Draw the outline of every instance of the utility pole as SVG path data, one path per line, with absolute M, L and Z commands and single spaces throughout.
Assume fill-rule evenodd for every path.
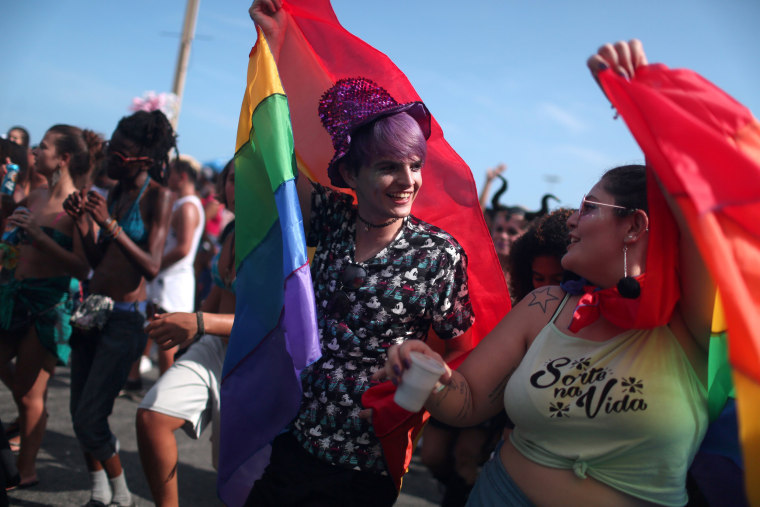
M 172 120 L 172 124 L 176 132 L 177 126 L 181 109 L 184 87 L 191 47 L 194 36 L 198 10 L 200 0 L 188 0 L 187 3 L 177 62 L 176 66 L 172 91 L 177 97 L 176 112 Z

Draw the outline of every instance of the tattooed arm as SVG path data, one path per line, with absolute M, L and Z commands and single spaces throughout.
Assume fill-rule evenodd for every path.
M 475 425 L 492 417 L 504 409 L 503 398 L 504 389 L 508 380 L 519 364 L 533 339 L 548 321 L 564 295 L 560 287 L 546 287 L 535 291 L 512 309 L 502 320 L 478 345 L 456 371 L 448 370 L 439 380 L 448 387 L 431 394 L 424 407 L 437 419 L 450 425 L 463 427 Z M 386 367 L 375 375 L 376 379 L 388 378 L 396 383 L 400 382 L 404 369 L 409 364 L 409 354 L 413 351 L 421 352 L 443 363 L 442 358 L 423 342 L 412 340 L 389 349 Z

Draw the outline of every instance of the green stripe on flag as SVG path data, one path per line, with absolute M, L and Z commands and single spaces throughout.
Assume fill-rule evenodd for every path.
M 250 140 L 235 155 L 235 204 L 236 226 L 236 266 L 240 263 L 265 237 L 278 217 L 274 193 L 284 182 L 295 178 L 296 172 L 294 145 L 286 95 L 276 94 L 269 96 L 259 103 L 253 113 Z

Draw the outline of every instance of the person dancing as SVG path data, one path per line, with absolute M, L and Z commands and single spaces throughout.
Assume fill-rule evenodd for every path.
M 47 178 L 48 188 L 37 189 L 21 201 L 7 222 L 23 239 L 17 246 L 5 245 L 3 281 L 0 287 L 0 364 L 6 365 L 13 356 L 17 358 L 11 381 L 14 400 L 19 408 L 20 446 L 18 460 L 20 479 L 19 487 L 29 487 L 38 483 L 35 465 L 48 417 L 45 407 L 48 382 L 53 376 L 56 364 L 67 364 L 69 359 L 71 327 L 69 321 L 73 308 L 72 294 L 79 290 L 79 280 L 85 280 L 90 270 L 81 239 L 75 232 L 74 221 L 64 212 L 63 203 L 69 194 L 83 188 L 91 171 L 102 156 L 103 138 L 91 131 L 63 124 L 51 127 L 35 150 L 36 170 Z M 17 265 L 12 267 L 7 262 L 17 255 Z
M 75 222 L 94 272 L 89 285 L 92 312 L 105 316 L 90 316 L 87 321 L 98 321 L 100 325 L 88 331 L 75 329 L 72 338 L 71 391 L 70 410 L 75 433 L 82 447 L 92 483 L 91 504 L 131 505 L 132 501 L 118 454 L 118 440 L 109 428 L 108 421 L 115 399 L 125 382 L 131 365 L 143 351 L 147 338 L 144 332 L 146 297 L 146 279 L 153 279 L 159 271 L 171 213 L 172 194 L 162 183 L 170 149 L 175 149 L 175 134 L 166 117 L 159 111 L 140 111 L 120 120 L 106 149 L 108 175 L 117 182 L 107 201 L 97 192 L 74 192 L 67 198 L 64 207 Z

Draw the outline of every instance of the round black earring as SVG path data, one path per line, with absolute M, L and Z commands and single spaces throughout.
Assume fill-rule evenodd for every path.
M 641 292 L 641 288 L 639 282 L 634 278 L 627 275 L 627 245 L 624 245 L 624 276 L 618 281 L 617 286 L 618 291 L 623 298 L 635 299 L 639 297 Z

